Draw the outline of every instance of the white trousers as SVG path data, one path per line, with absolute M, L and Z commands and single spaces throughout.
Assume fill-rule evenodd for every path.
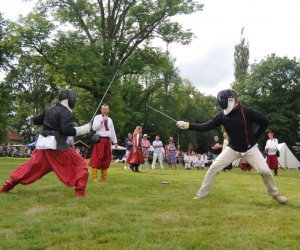
M 164 169 L 163 164 L 163 155 L 162 153 L 158 154 L 157 153 L 153 153 L 152 169 L 155 169 L 155 165 L 157 160 L 157 157 L 160 165 L 161 170 L 162 169 Z
M 148 162 L 148 158 L 144 158 L 144 165 L 146 169 L 149 169 Z
M 207 196 L 211 188 L 212 184 L 216 177 L 218 173 L 235 160 L 241 157 L 242 155 L 240 152 L 235 151 L 229 147 L 226 147 L 222 152 L 216 159 L 210 167 L 207 172 L 202 183 L 201 187 L 197 193 L 197 196 L 202 197 Z M 257 145 L 255 145 L 245 153 L 243 153 L 244 157 L 250 165 L 256 169 L 256 170 L 262 177 L 263 182 L 266 188 L 267 193 L 271 196 L 278 194 L 278 192 L 273 175 L 265 160 L 263 156 L 259 150 Z

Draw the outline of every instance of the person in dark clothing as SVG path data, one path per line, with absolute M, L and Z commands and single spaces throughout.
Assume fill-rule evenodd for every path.
M 182 129 L 196 130 L 198 131 L 205 132 L 215 128 L 221 125 L 223 125 L 229 137 L 229 142 L 227 146 L 209 168 L 203 181 L 201 187 L 193 199 L 202 199 L 206 197 L 218 173 L 235 160 L 243 156 L 261 175 L 268 194 L 274 198 L 278 202 L 283 204 L 288 202 L 288 198 L 280 194 L 279 194 L 271 171 L 266 163 L 262 154 L 259 150 L 256 141 L 268 126 L 269 122 L 265 115 L 251 108 L 245 107 L 240 105 L 237 100 L 237 92 L 231 89 L 227 89 L 219 92 L 217 98 L 219 105 L 224 110 L 220 112 L 207 122 L 199 124 L 195 124 L 183 121 L 178 121 L 177 126 Z M 258 128 L 255 132 L 253 128 L 253 123 L 258 124 Z
M 43 113 L 33 118 L 34 125 L 43 125 L 43 130 L 39 136 L 36 144 L 36 148 L 30 160 L 19 166 L 11 175 L 0 190 L 0 193 L 4 193 L 8 192 L 18 184 L 26 185 L 34 182 L 41 178 L 49 172 L 54 171 L 60 180 L 66 185 L 70 187 L 75 186 L 75 195 L 80 197 L 85 195 L 85 188 L 87 183 L 88 175 L 87 165 L 84 159 L 77 153 L 75 149 L 71 148 L 67 142 L 67 136 L 79 136 L 90 132 L 91 124 L 89 123 L 80 127 L 74 127 L 72 110 L 75 106 L 76 100 L 76 93 L 71 90 L 61 90 L 59 96 L 59 103 L 46 109 Z
M 214 136 L 214 141 L 212 145 L 211 151 L 213 155 L 213 159 L 215 160 L 222 151 L 223 146 L 218 136 Z

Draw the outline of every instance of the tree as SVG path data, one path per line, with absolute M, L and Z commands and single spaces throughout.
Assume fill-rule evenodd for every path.
M 247 41 L 247 45 L 244 37 L 243 39 L 243 33 L 244 27 L 241 32 L 241 36 L 240 43 L 236 45 L 235 44 L 234 57 L 234 69 L 235 83 L 239 83 L 243 81 L 247 75 L 248 74 L 249 60 L 249 45 Z
M 298 115 L 300 112 L 300 63 L 295 59 L 290 59 L 286 57 L 278 57 L 273 54 L 260 62 L 252 65 L 249 75 L 245 80 L 245 81 L 236 86 L 239 93 L 241 102 L 254 107 L 263 112 L 269 117 L 270 121 L 269 129 L 273 130 L 276 132 L 278 140 L 284 141 L 291 146 L 295 144 L 295 134 L 290 131 L 297 131 L 297 128 L 299 119 Z
M 6 142 L 6 139 L 7 119 L 9 111 L 10 103 L 11 100 L 9 95 L 10 89 L 4 82 L 0 82 L 0 143 Z M 5 43 L 5 35 L 7 27 L 8 24 L 6 20 L 4 20 L 1 13 L 0 14 L 0 71 L 5 68 L 6 62 L 7 64 L 7 57 L 9 53 L 9 49 L 7 47 Z
M 147 51 L 152 48 L 150 42 L 155 38 L 160 38 L 168 43 L 177 42 L 188 44 L 191 40 L 192 34 L 189 30 L 184 31 L 180 24 L 170 19 L 174 16 L 180 14 L 189 14 L 202 10 L 203 6 L 192 0 L 165 0 L 155 1 L 135 0 L 99 1 L 80 0 L 76 1 L 72 0 L 45 0 L 39 2 L 35 12 L 22 19 L 12 32 L 13 37 L 18 37 L 22 45 L 22 53 L 37 53 L 43 58 L 47 67 L 48 73 L 52 75 L 58 85 L 67 85 L 84 89 L 88 91 L 97 98 L 101 98 L 103 93 L 116 71 L 120 70 L 115 82 L 125 75 L 140 72 L 149 59 Z M 119 87 L 116 83 L 112 88 L 112 92 Z M 58 22 L 68 28 L 62 29 Z
M 300 141 L 296 141 L 294 146 L 291 148 L 293 148 L 295 152 L 298 157 L 299 160 L 300 158 Z M 300 138 L 300 115 L 297 117 L 299 118 L 298 129 L 297 133 L 298 137 L 299 140 Z
M 5 84 L 10 86 L 11 91 L 8 95 L 15 100 L 10 104 L 10 112 L 9 125 L 17 131 L 24 137 L 25 141 L 30 141 L 34 139 L 36 133 L 36 129 L 31 120 L 32 117 L 40 113 L 54 100 L 58 93 L 58 91 L 51 78 L 50 79 L 44 70 L 44 65 L 39 63 L 39 57 L 22 55 L 18 63 L 8 74 L 5 79 Z

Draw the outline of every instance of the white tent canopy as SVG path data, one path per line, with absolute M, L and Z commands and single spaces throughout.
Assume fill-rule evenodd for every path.
M 296 169 L 300 168 L 300 163 L 294 155 L 290 150 L 286 144 L 287 143 L 281 143 L 279 144 L 278 145 L 278 149 L 280 152 L 280 157 L 278 158 L 279 164 L 280 167 L 285 168 L 289 168 Z

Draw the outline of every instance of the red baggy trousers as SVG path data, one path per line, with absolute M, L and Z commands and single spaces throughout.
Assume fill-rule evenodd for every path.
M 70 187 L 75 186 L 75 192 L 77 196 L 85 196 L 85 188 L 87 183 L 88 177 L 88 172 L 87 165 L 85 161 L 78 152 L 74 149 L 70 149 L 66 151 L 52 150 L 48 150 L 35 150 L 30 160 L 26 162 L 21 165 L 11 174 L 11 178 L 14 183 L 20 183 L 26 185 L 34 182 L 38 180 L 48 173 L 54 171 L 60 180 L 66 185 Z
M 89 164 L 90 167 L 100 169 L 108 169 L 110 165 L 112 155 L 111 146 L 111 140 L 110 138 L 102 137 L 100 141 L 100 142 L 94 144 L 94 145 L 91 157 Z

